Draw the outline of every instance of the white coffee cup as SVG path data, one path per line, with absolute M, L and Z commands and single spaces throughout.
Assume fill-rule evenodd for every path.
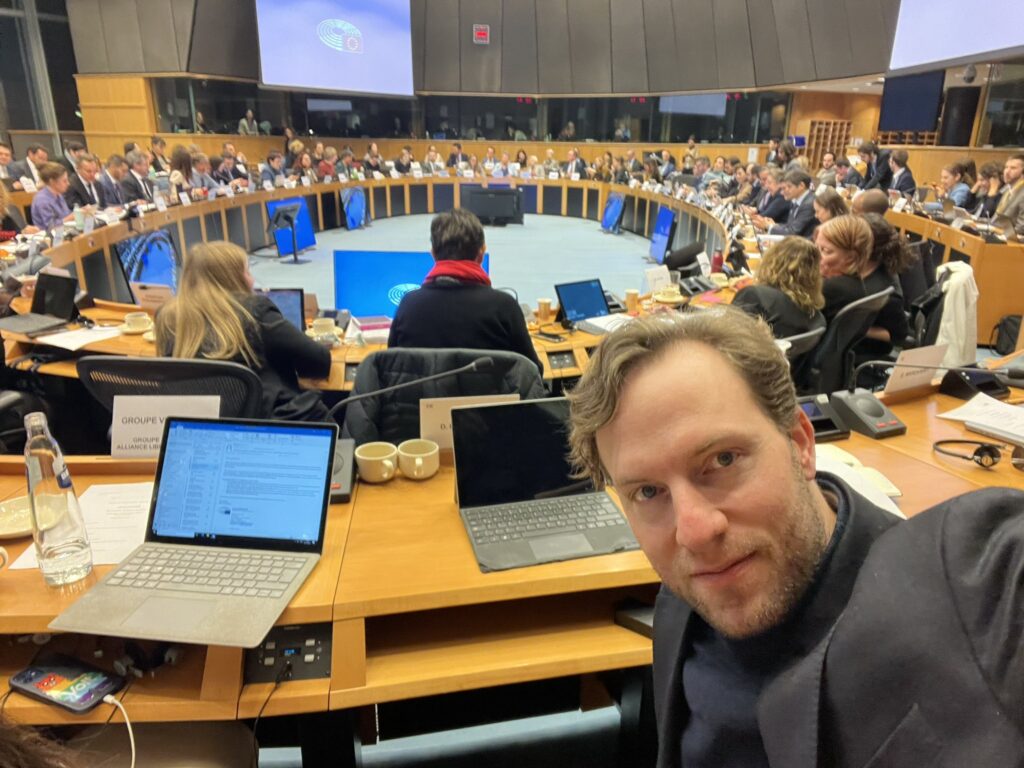
M 625 300 L 627 311 L 632 314 L 636 314 L 639 310 L 640 301 L 639 298 L 640 294 L 638 289 L 627 289 L 625 292 Z
M 395 476 L 398 451 L 395 445 L 387 442 L 370 442 L 356 447 L 355 454 L 360 479 L 370 483 L 382 483 L 390 480 Z
M 312 323 L 312 332 L 317 336 L 332 334 L 336 334 L 336 328 L 335 321 L 333 318 L 326 317 L 322 318 L 315 318 Z
M 124 322 L 127 329 L 132 330 L 145 330 L 149 328 L 152 322 L 148 313 L 144 312 L 131 312 L 124 315 Z
M 436 442 L 424 439 L 413 439 L 402 442 L 398 447 L 398 457 L 400 469 L 405 477 L 417 480 L 427 479 L 436 474 L 439 468 L 439 447 Z

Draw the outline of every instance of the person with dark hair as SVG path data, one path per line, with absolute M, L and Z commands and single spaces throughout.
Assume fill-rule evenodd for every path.
M 789 139 L 785 139 L 778 143 L 777 158 L 777 164 L 786 172 L 794 170 L 801 170 L 800 166 L 797 162 L 797 157 L 798 153 L 795 144 Z
M 80 158 L 87 155 L 87 150 L 84 144 L 78 141 L 70 140 L 65 143 L 65 147 L 63 155 L 57 161 L 67 169 L 69 173 L 69 177 L 73 175 L 77 167 L 77 163 Z
M 141 147 L 137 142 L 129 140 L 124 142 L 123 147 L 123 153 L 126 158 L 131 152 L 137 151 L 141 151 Z
M 61 227 L 64 222 L 73 221 L 74 216 L 64 197 L 69 185 L 67 171 L 61 164 L 47 162 L 39 170 L 40 178 L 44 186 L 38 190 L 32 201 L 31 210 L 32 223 L 44 230 L 50 230 Z
M 153 136 L 151 140 L 151 145 L 150 152 L 152 156 L 152 167 L 158 173 L 170 173 L 171 169 L 171 161 L 165 156 L 166 148 L 166 142 L 161 136 Z
M 863 177 L 862 189 L 880 189 L 884 191 L 889 189 L 893 175 L 893 171 L 889 164 L 889 152 L 881 149 L 872 141 L 862 142 L 858 149 L 858 154 L 866 166 L 866 171 Z
M 763 168 L 761 182 L 764 187 L 764 193 L 755 208 L 748 209 L 748 214 L 752 216 L 756 227 L 759 223 L 763 228 L 768 220 L 778 223 L 784 223 L 788 220 L 790 213 L 790 206 L 783 194 L 781 187 L 783 174 L 779 167 L 774 167 Z
M 854 196 L 851 201 L 851 213 L 859 215 L 873 213 L 881 215 L 885 215 L 889 208 L 889 202 L 887 194 L 882 189 L 874 188 L 859 193 Z
M 768 164 L 781 165 L 778 156 L 778 151 L 780 138 L 777 136 L 770 136 L 768 144 L 768 150 L 765 162 Z
M 362 162 L 363 169 L 368 178 L 375 172 L 383 172 L 383 161 L 380 155 L 377 143 L 372 141 L 368 146 L 367 150 Z
M 260 179 L 261 187 L 268 183 L 274 187 L 282 185 L 285 179 L 285 175 L 283 171 L 284 163 L 284 158 L 283 154 L 277 151 L 272 151 L 267 155 L 266 166 L 261 172 Z
M 38 189 L 43 183 L 39 171 L 42 165 L 48 162 L 48 152 L 44 146 L 35 142 L 27 147 L 25 157 L 22 161 L 11 163 L 8 167 L 8 174 L 19 182 L 14 185 L 14 189 L 22 189 L 20 178 L 27 178 L 32 180 Z
M 820 188 L 814 196 L 814 204 L 815 216 L 819 223 L 824 223 L 829 220 L 849 213 L 849 208 L 844 198 L 832 187 L 825 186 Z
M 446 162 L 446 167 L 451 168 L 458 168 L 459 165 L 464 162 L 468 162 L 468 156 L 463 153 L 461 142 L 454 142 L 452 145 L 452 150 Z
M 1024 154 L 1016 154 L 1008 157 L 1004 165 L 1003 176 L 1005 187 L 995 212 L 997 216 L 1003 216 L 1009 218 L 1013 223 L 1015 231 L 1019 237 L 1024 237 Z
M 835 169 L 836 187 L 845 187 L 849 185 L 862 187 L 864 183 L 864 179 L 857 170 L 853 168 L 848 158 L 843 155 L 835 159 Z
M 238 125 L 237 132 L 242 135 L 248 135 L 255 136 L 259 135 L 259 128 L 252 109 L 247 109 L 244 116 L 239 120 Z
M 65 199 L 70 208 L 78 205 L 83 208 L 89 206 L 100 209 L 108 206 L 105 192 L 97 182 L 99 167 L 97 159 L 91 155 L 83 154 L 78 158 L 75 172 L 69 176 L 69 187 L 65 194 Z
M 836 164 L 835 152 L 827 151 L 822 154 L 821 167 L 816 175 L 818 184 L 828 186 L 835 187 L 837 181 L 835 164 Z
M 940 173 L 940 184 L 933 187 L 939 202 L 947 198 L 956 206 L 970 210 L 975 207 L 974 198 L 970 186 L 964 178 L 964 168 L 958 163 L 950 163 L 943 167 Z
M 153 201 L 153 188 L 149 176 L 150 165 L 147 154 L 137 149 L 129 152 L 125 159 L 128 166 L 128 171 L 120 181 L 123 199 L 125 203 L 139 201 L 146 203 Z
M 810 237 L 818 223 L 815 214 L 813 201 L 814 195 L 810 190 L 811 180 L 810 175 L 798 170 L 790 170 L 783 177 L 781 191 L 789 206 L 789 214 L 784 223 L 776 223 L 767 218 L 760 223 L 767 228 L 769 233 L 775 235 L 794 235 L 802 237 Z M 755 220 L 755 226 L 759 221 Z
M 516 299 L 509 294 L 492 288 L 489 276 L 481 266 L 486 249 L 484 230 L 478 218 L 471 212 L 459 208 L 435 215 L 431 225 L 431 250 L 435 263 L 420 289 L 405 294 L 396 312 L 390 331 L 388 347 L 437 348 L 459 348 L 512 351 L 525 356 L 543 370 L 530 338 L 522 312 Z
M 889 154 L 889 164 L 893 174 L 888 189 L 897 191 L 903 194 L 909 194 L 913 195 L 916 191 L 916 182 L 908 165 L 909 153 L 904 149 L 896 149 Z
M 103 192 L 107 206 L 119 206 L 124 204 L 125 200 L 121 186 L 121 180 L 127 172 L 127 164 L 124 157 L 115 153 L 107 159 L 104 170 L 98 176 L 97 183 Z
M 667 148 L 661 151 L 661 162 L 660 173 L 663 179 L 676 172 L 676 160 Z
M 181 192 L 190 193 L 193 186 L 193 169 L 192 154 L 183 146 L 179 145 L 173 149 L 170 162 L 170 174 L 169 178 L 173 203 L 177 201 Z
M 410 175 L 412 168 L 413 156 L 411 146 L 407 145 L 402 147 L 399 157 L 394 160 L 394 170 L 401 175 Z
M 11 179 L 8 167 L 13 161 L 13 153 L 10 145 L 0 140 L 0 180 L 5 182 Z
M 1002 170 L 999 164 L 994 162 L 989 162 L 983 164 L 978 170 L 978 178 L 971 191 L 975 198 L 979 216 L 989 218 L 993 216 L 1000 201 L 1002 184 Z

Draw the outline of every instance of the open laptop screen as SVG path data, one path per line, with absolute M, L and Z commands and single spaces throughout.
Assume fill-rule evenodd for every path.
M 304 293 L 302 289 L 268 289 L 260 292 L 270 299 L 286 319 L 302 331 L 306 331 L 306 326 L 304 314 Z
M 560 307 L 566 319 L 572 322 L 582 321 L 590 318 L 606 316 L 610 313 L 600 280 L 595 279 L 585 281 L 556 285 L 555 288 Z
M 167 418 L 153 497 L 147 541 L 321 552 L 336 429 L 325 424 L 188 419 Z
M 452 428 L 459 506 L 464 508 L 575 494 L 591 490 L 591 484 L 572 478 L 568 457 L 568 431 L 569 405 L 564 397 L 501 404 L 456 408 L 452 409 Z

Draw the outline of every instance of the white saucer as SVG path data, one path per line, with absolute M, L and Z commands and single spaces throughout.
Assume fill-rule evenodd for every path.
M 305 334 L 310 338 L 314 339 L 320 334 L 316 334 L 312 328 L 306 328 Z M 339 338 L 342 338 L 344 335 L 344 331 L 339 327 L 335 325 L 334 330 L 335 335 Z
M 118 328 L 123 335 L 139 335 L 147 333 L 153 330 L 155 324 L 151 321 L 148 325 L 144 327 L 131 329 L 125 324 L 121 324 Z
M 155 343 L 155 331 L 151 329 L 143 333 L 142 336 L 143 340 L 151 343 Z
M 653 295 L 652 297 L 654 301 L 661 304 L 678 305 L 686 303 L 689 301 L 689 297 L 678 293 L 672 293 L 660 292 Z
M 0 539 L 10 539 L 21 538 L 32 535 L 33 529 L 31 510 L 27 496 L 20 496 L 0 502 Z M 61 514 L 66 509 L 63 495 L 56 502 L 57 509 L 48 509 L 46 504 L 41 513 L 44 530 L 51 527 L 60 520 Z

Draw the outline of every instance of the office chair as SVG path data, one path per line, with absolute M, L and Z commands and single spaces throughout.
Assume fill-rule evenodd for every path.
M 912 303 L 926 291 L 935 281 L 934 272 L 929 282 L 924 254 L 925 242 L 921 241 L 914 243 L 910 243 L 906 246 L 916 257 L 904 271 L 898 275 L 901 286 L 905 311 L 909 313 Z
M 826 326 L 823 321 L 821 326 L 813 329 L 804 333 L 778 339 L 778 341 L 787 341 L 790 345 L 785 354 L 789 360 L 797 360 L 807 353 L 814 349 L 826 331 Z
M 814 353 L 810 355 L 795 378 L 799 390 L 812 394 L 830 393 L 846 386 L 853 368 L 853 347 L 863 338 L 896 289 L 889 287 L 884 290 L 853 302 L 841 309 L 828 326 Z
M 258 418 L 264 415 L 261 381 L 255 372 L 240 364 L 222 361 L 104 356 L 85 356 L 77 361 L 77 370 L 82 384 L 91 395 L 109 411 L 113 411 L 113 403 L 115 395 L 215 395 L 221 397 L 220 416 L 226 418 Z
M 389 393 L 355 403 L 346 410 L 342 433 L 343 437 L 355 439 L 357 445 L 379 440 L 397 443 L 420 436 L 419 401 L 424 398 L 489 395 L 518 393 L 523 400 L 544 398 L 547 392 L 537 366 L 526 357 L 514 352 L 464 349 L 435 349 L 395 348 L 372 353 L 359 365 L 351 395 L 355 396 L 464 366 L 483 356 L 491 357 L 495 364 L 488 370 L 475 371 Z
M 15 455 L 23 452 L 26 438 L 24 419 L 27 414 L 40 411 L 47 415 L 48 422 L 53 425 L 53 416 L 49 404 L 43 399 L 32 393 L 16 390 L 0 390 L 0 455 Z

